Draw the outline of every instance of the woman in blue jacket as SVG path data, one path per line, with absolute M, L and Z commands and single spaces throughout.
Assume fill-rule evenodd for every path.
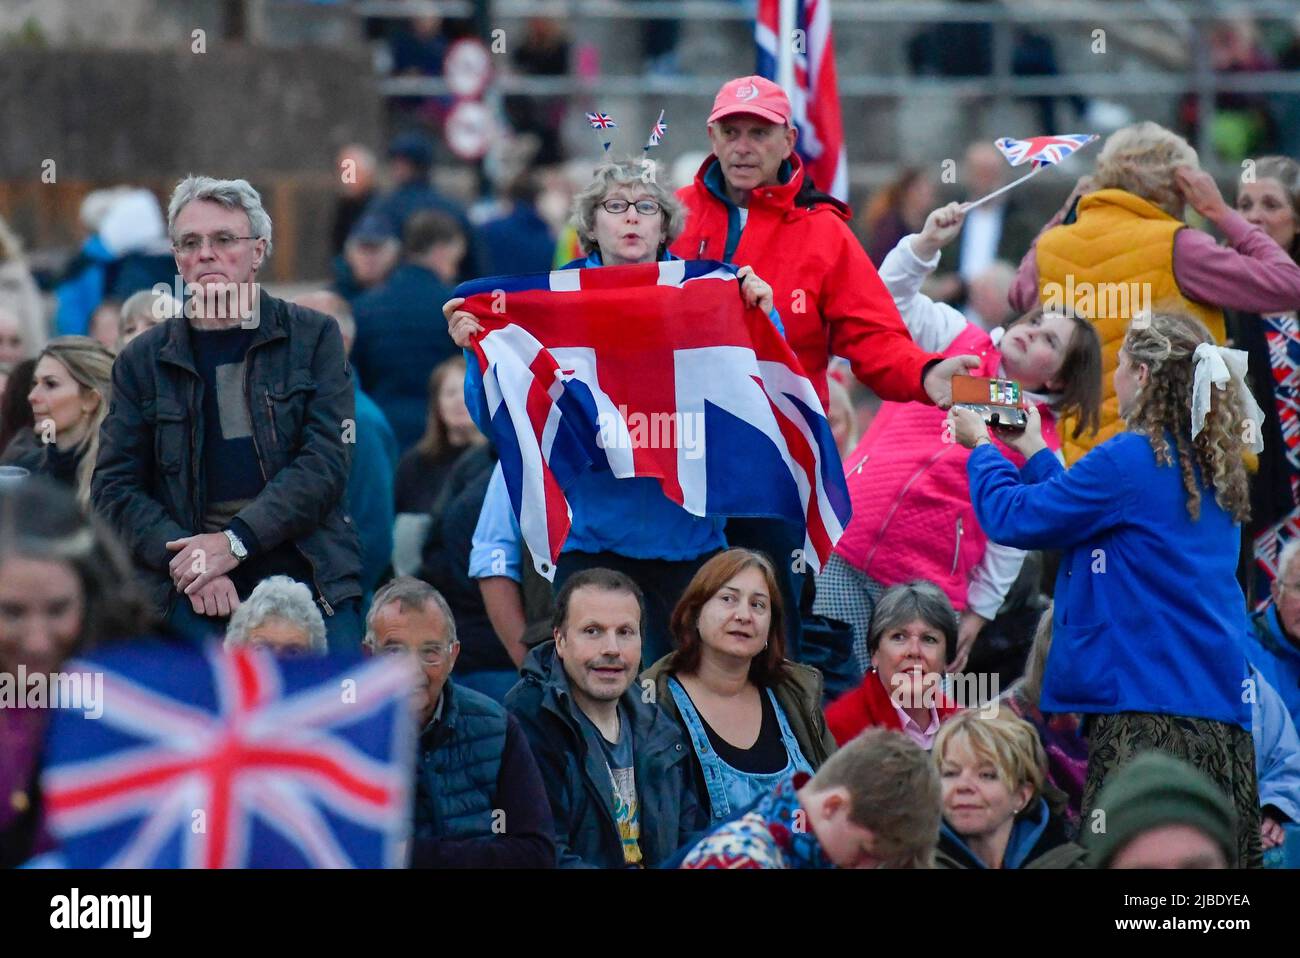
M 1257 447 L 1261 414 L 1243 383 L 1245 354 L 1216 347 L 1203 323 L 1183 315 L 1158 314 L 1128 329 L 1113 380 L 1127 430 L 1102 444 L 1067 471 L 1045 447 L 1034 408 L 1023 434 L 999 436 L 1027 459 L 1019 471 L 992 445 L 982 419 L 970 410 L 954 409 L 949 419 L 955 440 L 974 450 L 967 465 L 977 519 L 995 542 L 1024 549 L 1060 548 L 1064 551 L 1055 589 L 1054 642 L 1047 664 L 1041 703 L 1045 712 L 1083 712 L 1088 716 L 1089 762 L 1083 801 L 1085 823 L 1107 778 L 1139 753 L 1155 749 L 1183 759 L 1210 775 L 1233 800 L 1238 813 L 1239 861 L 1256 866 L 1261 862 L 1259 805 L 1252 746 L 1247 664 L 1240 643 L 1248 627 L 1244 599 L 1235 576 L 1241 523 L 1250 513 L 1244 449 Z
M 666 496 L 658 479 L 643 477 L 618 479 L 611 472 L 588 469 L 565 491 L 572 510 L 571 527 L 556 567 L 553 584 L 557 594 L 566 579 L 583 569 L 609 567 L 629 575 L 644 590 L 647 608 L 643 640 L 643 667 L 647 667 L 672 651 L 668 620 L 678 599 L 703 563 L 726 546 L 721 518 L 695 516 Z M 671 190 L 645 171 L 654 169 L 631 158 L 599 164 L 590 183 L 574 200 L 574 220 L 585 257 L 566 264 L 565 269 L 624 265 L 676 259 L 667 248 L 682 230 L 686 210 Z M 483 328 L 471 312 L 458 309 L 464 298 L 453 298 L 442 306 L 453 341 L 466 350 Z M 737 273 L 746 304 L 763 308 L 780 330 L 769 285 L 753 274 L 752 267 L 742 267 Z M 466 403 L 479 428 L 491 435 L 477 361 L 467 352 Z M 498 517 L 497 527 L 504 528 L 510 508 L 505 483 L 493 478 L 482 510 Z M 502 553 L 513 558 L 515 550 L 503 548 Z

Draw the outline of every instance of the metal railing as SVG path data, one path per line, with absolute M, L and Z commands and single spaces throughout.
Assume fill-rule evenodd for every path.
M 955 3 L 950 1 L 836 0 L 833 11 L 834 23 L 926 24 L 955 22 L 992 25 L 992 73 L 981 77 L 882 76 L 840 71 L 839 88 L 841 99 L 922 97 L 1007 99 L 1040 96 L 1120 97 L 1137 94 L 1177 97 L 1190 93 L 1196 96 L 1198 116 L 1211 117 L 1219 93 L 1300 94 L 1300 74 L 1276 71 L 1246 74 L 1215 73 L 1209 61 L 1207 26 L 1241 11 L 1258 20 L 1293 20 L 1300 11 L 1296 0 L 1256 0 L 1245 7 L 1227 7 L 1217 0 L 1160 0 L 1101 2 L 1094 0 L 1017 0 L 1005 3 Z M 1106 29 L 1109 41 L 1123 48 L 1143 50 L 1166 68 L 1124 72 L 1082 71 L 1052 76 L 1015 76 L 1012 70 L 1013 28 L 1049 23 Z M 541 16 L 567 19 L 749 21 L 754 17 L 752 0 L 490 0 L 486 20 L 494 24 Z M 728 77 L 699 75 L 671 76 L 620 75 L 544 77 L 501 74 L 493 81 L 496 93 L 542 96 L 581 95 L 597 87 L 610 96 L 676 96 L 710 98 Z M 359 15 L 397 18 L 436 13 L 445 17 L 484 17 L 480 5 L 466 0 L 363 0 L 352 6 Z M 449 96 L 446 81 L 433 77 L 389 77 L 379 84 L 386 96 Z M 1198 152 L 1212 156 L 1210 123 L 1198 126 Z

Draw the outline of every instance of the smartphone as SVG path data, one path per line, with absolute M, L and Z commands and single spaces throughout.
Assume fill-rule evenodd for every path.
M 1027 424 L 1027 415 L 1022 405 L 1022 392 L 1020 384 L 1014 380 L 956 375 L 952 379 L 953 404 L 977 411 L 988 425 L 1022 430 Z

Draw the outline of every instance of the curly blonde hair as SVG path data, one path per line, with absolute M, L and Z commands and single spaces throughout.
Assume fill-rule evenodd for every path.
M 1239 388 L 1231 382 L 1226 389 L 1211 388 L 1211 404 L 1202 430 L 1193 440 L 1191 436 L 1192 391 L 1195 367 L 1193 355 L 1198 345 L 1215 342 L 1204 323 L 1189 315 L 1156 313 L 1147 325 L 1131 324 L 1121 348 L 1133 365 L 1146 364 L 1150 377 L 1139 392 L 1125 418 L 1128 430 L 1146 436 L 1153 448 L 1158 464 L 1167 465 L 1173 462 L 1169 439 L 1172 435 L 1187 497 L 1187 510 L 1194 521 L 1200 517 L 1201 496 L 1198 475 L 1215 489 L 1215 501 L 1239 523 L 1249 518 L 1250 507 L 1246 467 L 1243 460 L 1245 412 Z
M 1174 176 L 1175 169 L 1181 166 L 1200 168 L 1197 152 L 1183 137 L 1149 120 L 1119 129 L 1107 139 L 1096 161 L 1092 189 L 1116 188 L 1129 192 L 1156 205 L 1176 218 L 1184 218 L 1185 200 Z

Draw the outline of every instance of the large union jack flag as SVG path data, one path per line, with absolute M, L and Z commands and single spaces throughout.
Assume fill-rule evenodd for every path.
M 402 867 L 409 821 L 415 723 L 408 700 L 413 678 L 405 663 L 386 658 L 367 661 L 305 660 L 277 661 L 261 649 L 226 652 L 215 646 L 202 653 L 150 641 L 124 644 L 77 663 L 73 668 L 104 675 L 101 718 L 66 710 L 54 714 L 41 786 L 48 824 L 60 844 L 60 863 L 70 867 L 222 868 L 237 867 Z
M 1031 137 L 1023 140 L 1005 137 L 996 140 L 995 144 L 1013 167 L 1029 162 L 1036 168 L 1059 163 L 1074 152 L 1098 138 L 1095 134 L 1066 134 L 1068 135 Z
M 800 31 L 790 42 L 793 50 L 793 86 L 785 91 L 790 98 L 794 124 L 799 131 L 796 148 L 816 186 L 843 202 L 848 200 L 848 172 L 834 55 L 831 15 L 831 0 L 786 0 L 793 3 L 793 29 Z M 759 0 L 755 22 L 758 74 L 779 83 L 777 50 L 780 27 L 780 0 Z
M 540 574 L 551 578 L 573 515 L 563 492 L 584 469 L 609 470 L 618 478 L 654 477 L 666 495 L 695 516 L 765 516 L 786 518 L 806 526 L 805 558 L 819 569 L 850 519 L 850 506 L 842 466 L 817 393 L 776 325 L 761 310 L 744 308 L 733 267 L 716 262 L 671 260 L 652 264 L 575 269 L 472 281 L 456 289 L 485 328 L 473 347 L 478 361 L 467 380 L 469 406 L 481 428 L 493 438 L 521 532 Z

